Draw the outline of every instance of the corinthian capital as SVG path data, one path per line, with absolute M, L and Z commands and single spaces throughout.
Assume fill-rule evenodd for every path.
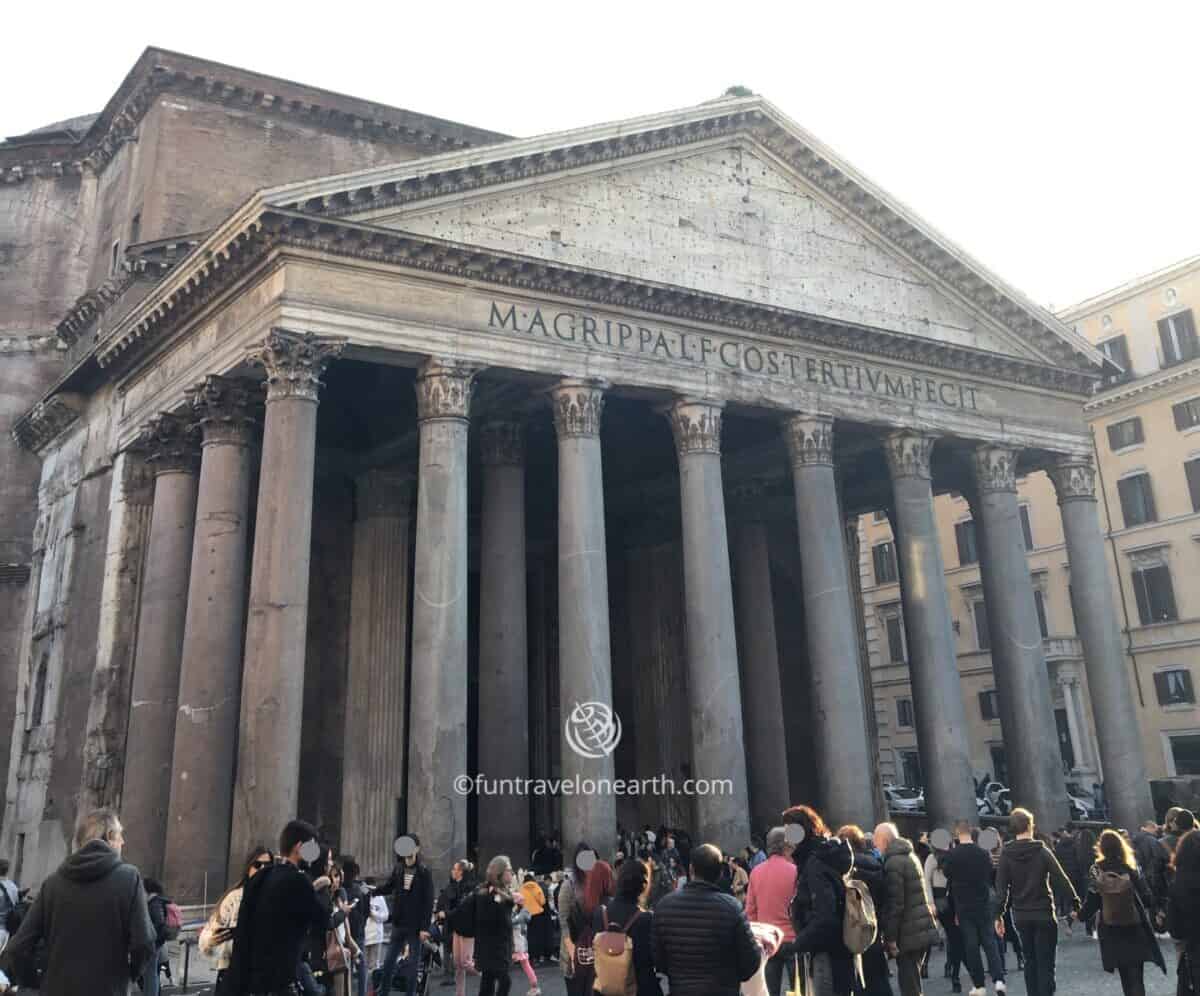
M 982 494 L 993 492 L 1016 491 L 1016 452 L 1013 448 L 989 444 L 983 444 L 975 448 L 973 455 L 974 474 L 978 492 Z
M 167 473 L 197 473 L 199 456 L 197 425 L 189 419 L 170 413 L 161 413 L 150 418 L 140 434 L 135 445 L 137 450 L 144 453 L 146 462 L 151 466 L 155 475 Z
M 255 410 L 261 399 L 261 390 L 249 381 L 210 375 L 186 392 L 192 412 L 201 428 L 203 436 L 203 445 L 248 445 L 256 421 Z
M 265 340 L 248 351 L 248 359 L 266 370 L 267 401 L 286 399 L 318 400 L 324 371 L 330 362 L 341 354 L 345 346 L 345 340 L 299 333 L 277 328 L 271 330 Z
M 608 386 L 606 382 L 599 380 L 581 380 L 570 379 L 562 381 L 550 391 L 556 435 L 560 440 L 575 437 L 599 437 L 601 420 L 604 403 L 604 393 Z
M 906 430 L 889 433 L 884 439 L 883 446 L 890 474 L 893 480 L 910 477 L 931 480 L 931 456 L 936 437 L 932 435 Z
M 1074 500 L 1096 501 L 1096 475 L 1094 463 L 1090 455 L 1076 456 L 1063 455 L 1058 457 L 1048 472 L 1056 490 L 1059 506 Z
M 788 417 L 785 423 L 785 437 L 793 467 L 820 465 L 833 466 L 833 417 L 828 415 L 798 414 Z
M 664 408 L 663 412 L 669 420 L 679 457 L 700 453 L 720 455 L 721 449 L 722 402 L 681 399 Z
M 489 466 L 523 466 L 525 461 L 525 442 L 524 423 L 514 420 L 491 420 L 483 424 L 480 431 L 481 455 L 482 462 Z
M 471 404 L 478 367 L 456 361 L 431 358 L 424 362 L 416 379 L 417 404 L 419 421 L 448 419 L 465 420 L 469 418 Z

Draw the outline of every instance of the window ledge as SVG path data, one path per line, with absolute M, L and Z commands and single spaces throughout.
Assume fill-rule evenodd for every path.
M 1196 708 L 1196 704 L 1194 703 L 1180 703 L 1161 705 L 1162 712 L 1180 712 L 1191 711 Z
M 1184 428 L 1178 430 L 1181 435 L 1191 435 L 1200 432 L 1200 423 L 1195 425 Z
M 1137 443 L 1131 444 L 1115 449 L 1111 450 L 1112 454 L 1117 455 L 1122 455 L 1143 449 L 1145 446 L 1145 441 Z

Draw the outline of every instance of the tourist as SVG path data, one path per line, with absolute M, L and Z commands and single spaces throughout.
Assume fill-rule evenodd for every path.
M 734 856 L 730 855 L 724 860 L 730 876 L 730 892 L 739 903 L 744 904 L 748 887 L 748 874 L 746 870 Z
M 552 839 L 548 836 L 543 836 L 539 840 L 537 845 L 531 855 L 530 866 L 537 877 L 547 877 L 556 867 L 552 843 Z
M 791 956 L 790 944 L 795 940 L 795 932 L 790 913 L 791 901 L 795 891 L 797 870 L 791 859 L 792 850 L 783 827 L 775 827 L 768 832 L 766 840 L 767 858 L 753 869 L 749 876 L 746 904 L 746 913 L 749 921 L 769 924 L 779 928 L 783 944 L 768 960 L 765 969 L 765 981 L 769 996 L 780 996 L 783 975 Z
M 1173 807 L 1167 811 L 1164 827 L 1165 829 L 1163 840 L 1164 845 L 1173 853 L 1180 837 L 1195 827 L 1195 819 L 1192 812 L 1182 807 Z
M 1053 844 L 1053 852 L 1064 872 L 1079 892 L 1083 879 L 1076 851 L 1075 837 L 1069 828 L 1065 827 L 1059 831 Z M 1071 910 L 1070 896 L 1059 890 L 1056 894 L 1056 911 L 1059 918 L 1067 920 L 1068 934 L 1072 932 L 1069 919 Z M 1084 872 L 1090 864 L 1090 858 L 1084 866 Z
M 661 996 L 661 989 L 655 967 L 653 948 L 653 914 L 646 908 L 651 886 L 651 867 L 643 860 L 634 858 L 625 862 L 617 876 L 613 896 L 593 914 L 593 930 L 595 934 L 603 930 L 620 930 L 632 940 L 632 960 L 637 991 L 629 996 Z
M 233 937 L 245 886 L 255 874 L 273 863 L 273 857 L 268 847 L 254 846 L 246 859 L 241 876 L 219 901 L 207 920 L 198 937 L 198 949 L 213 960 L 216 976 L 215 993 L 224 994 L 224 976 L 229 965 L 233 944 Z
M 318 860 L 309 865 L 307 872 L 315 895 L 322 912 L 311 924 L 300 966 L 298 981 L 305 996 L 325 996 L 326 991 L 324 983 L 340 965 L 330 965 L 327 961 L 328 933 L 343 924 L 346 914 L 346 905 L 338 903 L 333 879 L 334 869 L 331 849 L 322 845 Z
M 375 883 L 372 879 L 363 879 L 369 895 L 369 912 L 364 934 L 366 963 L 369 974 L 381 968 L 387 945 L 386 925 L 390 917 L 387 901 L 383 896 L 370 895 Z M 455 996 L 464 996 L 464 992 L 459 992 Z
M 1166 907 L 1170 854 L 1159 838 L 1157 825 L 1152 821 L 1146 821 L 1131 837 L 1131 845 L 1139 870 L 1152 898 L 1152 904 L 1149 908 L 1152 918 L 1157 923 Z
M 529 916 L 527 936 L 528 944 L 528 957 L 536 964 L 540 964 L 549 957 L 548 944 L 550 921 L 545 893 L 532 873 L 525 873 L 520 890 L 524 903 L 524 908 Z
M 1072 884 L 1053 855 L 1041 840 L 1034 839 L 1034 816 L 1026 809 L 1016 808 L 1009 818 L 1009 829 L 1016 837 L 1002 849 L 996 877 L 996 888 L 1002 912 L 1011 911 L 1013 923 L 1021 939 L 1024 956 L 1024 973 L 1027 996 L 1052 996 L 1055 986 L 1055 965 L 1057 938 L 1057 924 L 1054 895 L 1056 889 L 1069 890 L 1073 910 L 1079 910 L 1080 902 Z M 1004 928 L 1001 922 L 996 929 L 1002 932 Z
M 383 962 L 380 989 L 381 993 L 389 993 L 394 974 L 399 967 L 406 982 L 406 993 L 415 994 L 423 942 L 428 940 L 434 901 L 434 890 L 431 871 L 420 860 L 420 841 L 416 834 L 408 834 L 415 845 L 412 853 L 399 860 L 385 883 L 374 890 L 375 894 L 387 894 L 391 896 L 390 921 L 392 928 L 388 949 Z
M 476 970 L 481 973 L 479 996 L 507 996 L 511 985 L 510 974 L 513 951 L 513 931 L 512 916 L 517 899 L 513 889 L 513 870 L 508 856 L 498 855 L 487 864 L 484 883 L 465 900 L 456 921 L 464 929 L 469 930 L 474 939 L 473 957 Z M 381 987 L 381 993 L 389 993 L 388 989 Z
M 76 836 L 77 849 L 44 881 L 34 903 L 0 957 L 0 968 L 12 983 L 38 989 L 42 996 L 125 996 L 130 980 L 140 978 L 156 952 L 156 945 L 142 880 L 137 868 L 120 860 L 124 839 L 122 824 L 113 809 L 100 809 L 87 814 Z M 40 987 L 34 984 L 38 947 L 44 944 L 46 960 Z
M 943 860 L 942 869 L 946 876 L 961 938 L 961 954 L 973 986 L 968 996 L 985 996 L 984 959 L 998 994 L 1006 994 L 1006 975 L 995 930 L 991 898 L 993 867 L 991 856 L 974 841 L 970 825 L 964 819 L 955 825 L 956 843 Z M 979 956 L 982 947 L 984 958 Z
M 747 869 L 750 873 L 760 864 L 767 860 L 768 854 L 764 848 L 764 842 L 759 836 L 755 835 L 751 839 L 751 844 L 747 849 Z
M 851 867 L 851 851 L 844 842 L 831 837 L 821 816 L 811 807 L 799 804 L 783 812 L 785 828 L 794 827 L 792 859 L 796 869 L 796 892 L 792 907 L 795 953 L 810 956 L 816 996 L 842 995 L 850 991 L 853 972 L 851 957 L 842 940 L 843 892 L 842 877 Z
M 455 929 L 456 915 L 475 890 L 476 884 L 471 863 L 463 858 L 451 865 L 450 880 L 438 897 L 436 918 L 441 925 L 443 933 L 443 964 L 445 969 L 443 985 L 453 984 L 456 988 L 456 996 L 464 996 L 466 975 L 472 956 L 473 938 L 462 934 L 459 930 Z
M 663 898 L 655 909 L 651 925 L 654 964 L 658 972 L 667 976 L 670 996 L 737 996 L 741 983 L 751 978 L 760 966 L 761 953 L 743 909 L 733 898 L 720 892 L 716 885 L 724 861 L 720 850 L 710 843 L 691 849 L 690 881 L 679 890 Z
M 568 996 L 591 996 L 594 982 L 593 916 L 598 907 L 614 893 L 614 876 L 610 865 L 603 861 L 597 861 L 587 873 L 582 893 L 577 893 L 567 923 L 573 959 L 572 975 L 567 984 Z
M 516 904 L 511 920 L 512 940 L 512 961 L 518 964 L 524 973 L 530 986 L 527 996 L 540 996 L 541 992 L 536 974 L 530 960 L 528 936 L 530 923 L 532 918 L 525 906 L 525 893 L 518 892 L 515 896 Z
M 1075 861 L 1068 876 L 1075 896 L 1083 896 L 1087 893 L 1089 871 L 1094 860 L 1096 844 L 1096 835 L 1086 827 L 1081 829 L 1074 835 Z M 1095 939 L 1095 916 L 1082 920 L 1086 934 L 1090 938 Z M 1069 903 L 1071 897 L 1066 896 Z
M 1200 831 L 1192 830 L 1178 839 L 1172 859 L 1172 880 L 1168 890 L 1167 925 L 1170 935 L 1178 941 L 1177 996 L 1196 996 L 1200 991 Z
M 568 924 L 577 901 L 582 897 L 586 882 L 587 873 L 579 867 L 580 854 L 594 854 L 589 844 L 580 840 L 576 845 L 571 866 L 566 872 L 556 896 L 556 905 L 558 913 L 560 929 L 560 967 L 569 990 L 574 972 L 574 954 Z
M 167 941 L 167 910 L 168 900 L 163 894 L 163 887 L 156 879 L 148 877 L 143 880 L 147 899 L 147 908 L 155 934 L 155 954 L 145 969 L 141 979 L 142 992 L 147 996 L 158 996 L 160 989 L 160 965 L 165 961 L 165 945 Z
M 874 850 L 873 843 L 857 825 L 841 826 L 836 835 L 848 844 L 852 853 L 852 877 L 864 883 L 868 888 L 875 910 L 877 924 L 882 921 L 887 909 L 888 897 L 886 880 L 881 859 Z M 861 987 L 855 979 L 855 991 L 863 996 L 893 996 L 886 950 L 881 932 L 877 932 L 875 940 L 862 956 L 862 977 Z
M 18 906 L 20 899 L 18 886 L 9 876 L 10 862 L 6 859 L 0 859 L 0 952 L 2 952 L 9 935 L 6 927 L 9 914 L 13 912 Z
M 893 823 L 881 823 L 875 828 L 874 841 L 876 848 L 882 855 L 888 895 L 887 911 L 880 923 L 887 952 L 896 960 L 899 986 L 902 996 L 917 996 L 922 992 L 921 971 L 929 949 L 939 939 L 935 911 L 929 906 L 922 869 L 910 841 L 902 837 Z
M 1100 835 L 1095 852 L 1096 861 L 1089 870 L 1089 885 L 1081 914 L 1083 919 L 1098 915 L 1097 930 L 1103 969 L 1110 973 L 1116 971 L 1119 975 L 1124 996 L 1145 996 L 1144 967 L 1146 962 L 1154 962 L 1166 973 L 1165 962 L 1156 938 L 1148 910 L 1153 909 L 1153 896 L 1145 879 L 1138 871 L 1134 854 L 1122 835 L 1106 828 Z
M 352 943 L 350 951 L 357 996 L 365 996 L 368 982 L 368 971 L 366 961 L 366 927 L 369 916 L 370 890 L 360 879 L 361 869 L 356 859 L 350 855 L 342 855 L 339 864 L 344 876 L 342 888 L 348 908 L 346 919 L 347 932 Z
M 930 844 L 930 851 L 923 864 L 928 904 L 934 908 L 938 923 L 944 933 L 945 941 L 945 977 L 951 981 L 952 992 L 961 993 L 960 971 L 962 942 L 961 935 L 956 922 L 956 912 L 942 865 L 949 851 L 936 849 Z M 928 951 L 924 965 L 928 966 Z M 922 977 L 927 977 L 927 971 L 922 973 Z

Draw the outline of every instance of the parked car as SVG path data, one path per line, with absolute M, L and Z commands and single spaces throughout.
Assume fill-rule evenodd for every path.
M 883 789 L 887 802 L 889 810 L 905 813 L 916 813 L 925 811 L 925 803 L 923 790 L 904 786 L 885 785 Z

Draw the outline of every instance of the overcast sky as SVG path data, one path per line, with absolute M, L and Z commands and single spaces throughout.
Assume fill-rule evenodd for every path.
M 146 45 L 155 45 L 344 93 L 517 135 L 526 136 L 691 105 L 740 83 L 763 95 L 995 272 L 1043 305 L 1064 306 L 1200 251 L 1200 77 L 1195 52 L 1200 30 L 1200 4 L 1193 2 L 1100 4 L 1059 2 L 843 4 L 744 0 L 561 2 L 322 3 L 121 3 L 107 4 L 13 4 L 3 17 L 7 44 L 0 65 L 0 134 L 11 135 L 103 107 Z

